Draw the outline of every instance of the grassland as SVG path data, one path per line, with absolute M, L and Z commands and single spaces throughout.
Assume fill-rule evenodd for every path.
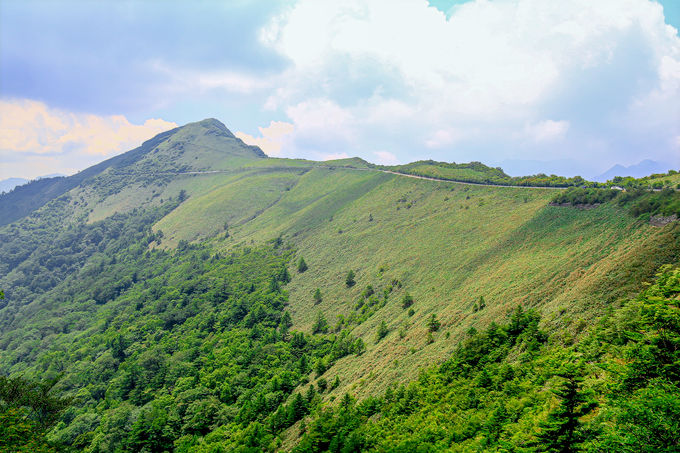
M 329 380 L 338 375 L 343 383 L 336 391 L 337 396 L 352 387 L 355 392 L 369 394 L 390 382 L 414 378 L 420 367 L 446 357 L 456 346 L 461 335 L 471 327 L 479 328 L 503 317 L 518 304 L 542 311 L 547 328 L 567 327 L 573 336 L 610 306 L 641 289 L 634 283 L 650 277 L 658 266 L 680 257 L 680 229 L 674 224 L 658 229 L 630 216 L 626 210 L 611 204 L 588 210 L 548 206 L 555 189 L 485 187 L 415 179 L 368 170 L 313 168 L 306 171 L 283 170 L 279 161 L 270 172 L 248 175 L 189 200 L 155 226 L 172 239 L 164 243 L 168 247 L 180 240 L 212 239 L 214 245 L 225 250 L 268 241 L 280 236 L 295 247 L 310 267 L 305 273 L 295 275 L 289 287 L 294 327 L 308 332 L 321 311 L 333 327 L 339 316 L 349 319 L 366 285 L 372 285 L 379 295 L 397 279 L 403 286 L 392 290 L 384 307 L 354 329 L 367 343 L 367 352 L 362 356 L 344 358 L 326 373 Z M 429 345 L 425 323 L 434 312 L 444 326 Z M 416 299 L 412 317 L 400 305 L 406 291 Z M 373 341 L 378 326 L 384 320 L 391 331 L 378 345 Z M 350 269 L 356 273 L 357 285 L 348 289 L 343 279 Z M 482 295 L 487 307 L 476 312 L 472 308 Z M 324 299 L 317 305 L 311 295 L 319 287 Z M 229 238 L 217 233 L 225 222 L 229 223 Z

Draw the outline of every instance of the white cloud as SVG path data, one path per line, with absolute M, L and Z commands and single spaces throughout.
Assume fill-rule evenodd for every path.
M 379 164 L 388 165 L 395 165 L 399 163 L 398 159 L 393 153 L 386 151 L 376 151 L 372 153 L 376 156 L 375 162 Z
M 665 25 L 661 5 L 649 0 L 573 0 L 559 3 L 540 0 L 471 1 L 455 8 L 448 19 L 424 0 L 300 0 L 261 31 L 262 42 L 276 50 L 292 63 L 279 77 L 265 107 L 285 113 L 296 128 L 285 152 L 300 155 L 334 143 L 354 154 L 372 155 L 371 149 L 389 147 L 401 160 L 434 157 L 460 161 L 480 156 L 493 160 L 542 157 L 549 152 L 551 159 L 572 157 L 598 164 L 640 156 L 641 152 L 668 154 L 672 138 L 680 133 L 680 72 L 680 40 L 675 29 Z M 416 154 L 424 147 L 440 155 Z M 600 143 L 595 154 L 587 144 Z M 666 151 L 654 147 L 664 142 Z
M 540 143 L 551 142 L 563 138 L 567 132 L 570 125 L 568 121 L 561 121 L 545 120 L 531 124 L 527 124 L 524 131 L 526 136 L 535 142 Z
M 230 93 L 243 94 L 249 94 L 271 88 L 273 82 L 271 78 L 230 70 L 200 70 L 172 67 L 161 61 L 153 61 L 148 65 L 157 73 L 160 80 L 165 80 L 163 88 L 167 94 L 190 93 L 194 94 L 208 92 L 216 90 L 222 90 Z
M 349 155 L 343 152 L 344 153 L 319 153 L 318 155 L 318 159 L 322 161 L 334 160 L 345 159 L 350 157 Z
M 452 145 L 462 137 L 461 133 L 452 129 L 440 129 L 435 132 L 432 136 L 425 141 L 425 145 L 429 148 L 440 148 Z
M 83 164 L 76 163 L 79 157 L 89 164 L 106 157 L 134 148 L 144 141 L 161 132 L 174 128 L 177 124 L 159 119 L 150 119 L 139 125 L 132 124 L 123 115 L 101 116 L 89 114 L 79 114 L 51 108 L 40 101 L 22 100 L 0 101 L 0 151 L 7 164 L 3 164 L 3 177 L 10 176 L 34 177 L 44 174 L 47 167 L 52 169 L 47 173 L 62 172 L 71 172 L 83 168 Z M 25 162 L 33 170 L 31 174 L 10 174 L 14 171 L 22 171 L 20 162 Z M 36 159 L 36 155 L 46 156 L 43 160 Z
M 290 123 L 278 121 L 272 121 L 268 127 L 258 127 L 261 137 L 255 137 L 251 135 L 238 131 L 233 134 L 247 144 L 259 146 L 268 156 L 273 157 L 279 156 L 284 142 L 288 139 L 290 134 L 294 131 L 294 125 Z

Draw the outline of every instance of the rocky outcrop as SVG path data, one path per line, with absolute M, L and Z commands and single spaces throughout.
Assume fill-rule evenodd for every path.
M 670 223 L 678 221 L 678 216 L 674 214 L 670 216 L 660 216 L 662 215 L 652 216 L 650 219 L 650 224 L 653 226 L 661 227 L 666 225 Z

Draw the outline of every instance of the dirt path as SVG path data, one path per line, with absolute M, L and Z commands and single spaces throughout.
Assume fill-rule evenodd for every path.
M 280 169 L 298 169 L 298 170 L 319 168 L 330 169 L 341 169 L 359 171 L 373 171 L 391 174 L 406 177 L 417 179 L 439 182 L 488 187 L 499 187 L 520 189 L 524 188 L 529 189 L 542 189 L 563 190 L 567 187 L 535 186 L 503 185 L 459 181 L 430 177 L 415 175 L 387 170 L 383 170 L 371 168 L 360 168 L 337 166 L 330 166 L 318 165 L 316 166 L 303 166 L 297 167 L 293 166 L 277 167 L 250 167 L 237 169 L 223 170 L 190 171 L 180 172 L 159 172 L 154 175 L 203 175 L 227 173 L 232 173 L 236 171 L 245 171 L 263 169 L 271 170 Z

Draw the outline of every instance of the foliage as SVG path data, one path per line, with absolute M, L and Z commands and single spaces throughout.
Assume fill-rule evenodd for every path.
M 433 313 L 429 319 L 427 323 L 427 325 L 429 332 L 435 332 L 439 330 L 441 326 L 441 323 L 437 318 L 436 314 Z
M 518 186 L 549 187 L 567 187 L 587 185 L 595 185 L 593 183 L 586 181 L 580 176 L 569 178 L 560 176 L 540 174 L 530 176 L 510 177 L 499 167 L 489 167 L 479 162 L 461 163 L 460 164 L 425 160 L 402 165 L 386 167 L 379 167 L 401 173 L 446 180 L 479 184 Z
M 383 339 L 389 332 L 389 328 L 384 320 L 379 324 L 376 334 L 376 343 Z
M 567 347 L 555 337 L 551 339 L 538 328 L 539 316 L 518 306 L 503 325 L 493 323 L 483 332 L 472 331 L 449 360 L 440 366 L 424 371 L 418 380 L 406 386 L 390 387 L 383 395 L 355 402 L 348 396 L 337 406 L 319 411 L 311 419 L 296 451 L 487 451 L 562 452 L 585 451 L 662 452 L 677 451 L 680 445 L 677 435 L 680 422 L 680 297 L 680 268 L 667 266 L 661 269 L 655 282 L 637 298 L 602 319 L 579 345 Z
M 19 377 L 9 378 L 0 375 L 0 451 L 6 451 L 47 452 L 56 451 L 59 446 L 47 441 L 46 434 L 55 424 L 64 410 L 70 403 L 69 399 L 54 396 L 52 390 L 58 380 L 54 379 L 43 382 L 36 382 Z
M 584 205 L 592 205 L 604 203 L 615 197 L 620 191 L 609 189 L 586 188 L 572 187 L 564 191 L 560 192 L 553 198 L 552 202 L 559 204 Z
M 639 187 L 629 189 L 624 191 L 594 188 L 571 188 L 558 194 L 553 198 L 552 203 L 557 204 L 567 204 L 575 206 L 602 204 L 614 199 L 619 206 L 627 207 L 631 215 L 635 217 L 644 216 L 648 219 L 654 215 L 669 216 L 673 215 L 680 216 L 680 192 L 670 188 L 659 191 L 655 191 Z
M 345 281 L 345 285 L 348 287 L 351 287 L 355 285 L 355 275 L 353 270 L 350 270 L 347 274 Z

